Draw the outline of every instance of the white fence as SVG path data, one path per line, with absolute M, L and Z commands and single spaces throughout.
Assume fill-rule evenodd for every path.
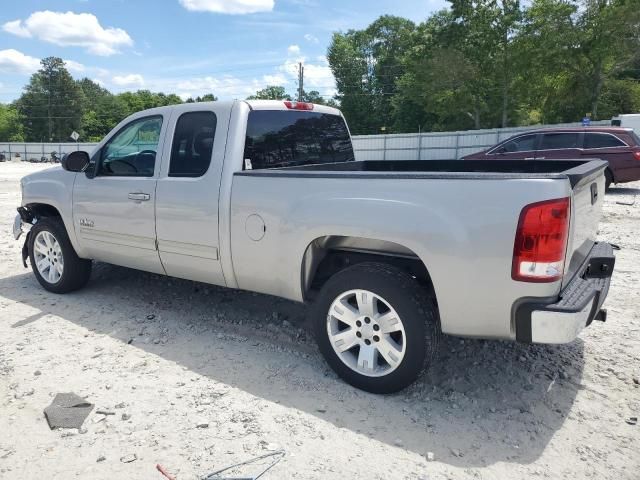
M 458 159 L 465 155 L 485 149 L 517 133 L 533 129 L 569 126 L 580 126 L 580 123 L 570 123 L 551 125 L 535 125 L 537 126 L 434 133 L 371 135 L 353 136 L 354 149 L 357 160 L 417 160 Z M 78 150 L 90 151 L 98 144 L 92 143 L 0 143 L 0 153 L 7 159 L 35 160 L 50 159 L 53 151 L 59 159 L 64 153 Z M 590 122 L 593 125 L 611 125 L 610 120 Z
M 545 125 L 538 125 L 534 126 L 450 132 L 430 133 L 371 135 L 353 136 L 353 142 L 356 160 L 418 160 L 459 159 L 464 156 L 490 147 L 509 137 L 518 133 L 533 129 L 569 126 L 581 126 L 580 122 L 567 124 Z M 610 120 L 593 121 L 590 125 L 611 125 Z

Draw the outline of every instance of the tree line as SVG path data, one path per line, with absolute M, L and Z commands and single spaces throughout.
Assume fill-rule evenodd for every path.
M 336 80 L 339 102 L 353 134 L 367 134 L 390 132 L 446 131 L 579 121 L 587 114 L 594 119 L 607 119 L 614 115 L 640 111 L 640 9 L 637 0 L 450 0 L 450 7 L 434 14 L 421 24 L 393 16 L 383 16 L 364 29 L 335 33 L 328 50 L 328 60 Z

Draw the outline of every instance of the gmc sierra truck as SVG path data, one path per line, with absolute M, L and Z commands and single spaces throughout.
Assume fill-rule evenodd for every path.
M 22 204 L 14 225 L 15 238 L 28 231 L 22 252 L 25 268 L 28 260 L 39 283 L 50 292 L 67 293 L 87 284 L 93 260 L 196 281 L 259 292 L 311 304 L 312 325 L 322 354 L 338 375 L 357 388 L 379 393 L 398 391 L 413 382 L 434 360 L 441 334 L 536 343 L 570 343 L 586 325 L 607 315 L 601 308 L 607 294 L 615 259 L 611 245 L 595 241 L 604 194 L 606 162 L 602 161 L 356 161 L 346 123 L 338 110 L 324 106 L 286 101 L 236 101 L 176 105 L 139 112 L 122 121 L 91 153 L 76 151 L 65 156 L 59 166 L 22 178 Z

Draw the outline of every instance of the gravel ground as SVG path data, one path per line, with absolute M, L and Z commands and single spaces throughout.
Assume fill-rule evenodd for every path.
M 446 338 L 437 364 L 411 388 L 392 396 L 377 396 L 358 391 L 339 380 L 324 363 L 307 331 L 304 306 L 268 296 L 224 289 L 98 263 L 87 288 L 62 297 L 45 292 L 20 262 L 21 245 L 8 234 L 19 199 L 19 177 L 47 166 L 0 162 L 0 251 L 0 478 L 32 479 L 163 479 L 154 467 L 158 462 L 179 480 L 198 478 L 219 468 L 282 449 L 287 455 L 262 478 L 464 479 L 549 478 L 640 479 L 640 427 L 630 418 L 640 416 L 640 236 L 637 229 L 640 216 L 640 182 L 613 189 L 606 197 L 599 238 L 621 245 L 608 301 L 609 321 L 592 325 L 572 344 L 560 346 L 528 346 L 513 343 Z M 42 412 L 57 392 L 75 392 L 97 405 L 80 430 L 49 430 Z M 263 467 L 255 464 L 234 473 L 255 476 Z M 99 408 L 116 414 L 106 416 L 95 413 Z

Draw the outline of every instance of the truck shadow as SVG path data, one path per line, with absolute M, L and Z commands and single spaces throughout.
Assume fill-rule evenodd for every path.
M 260 398 L 306 412 L 334 425 L 423 455 L 432 451 L 437 461 L 461 467 L 478 467 L 500 462 L 527 464 L 536 460 L 568 416 L 580 386 L 584 362 L 582 340 L 563 346 L 530 346 L 507 342 L 466 340 L 446 336 L 437 363 L 413 386 L 395 395 L 379 396 L 359 391 L 344 383 L 331 372 L 317 351 L 305 322 L 306 306 L 272 297 L 168 278 L 104 264 L 97 264 L 90 284 L 82 291 L 58 297 L 41 289 L 30 272 L 0 280 L 1 296 L 29 305 L 40 312 L 24 318 L 14 318 L 11 327 L 25 330 L 50 313 L 94 332 L 107 335 L 182 366 L 194 373 L 247 392 Z

